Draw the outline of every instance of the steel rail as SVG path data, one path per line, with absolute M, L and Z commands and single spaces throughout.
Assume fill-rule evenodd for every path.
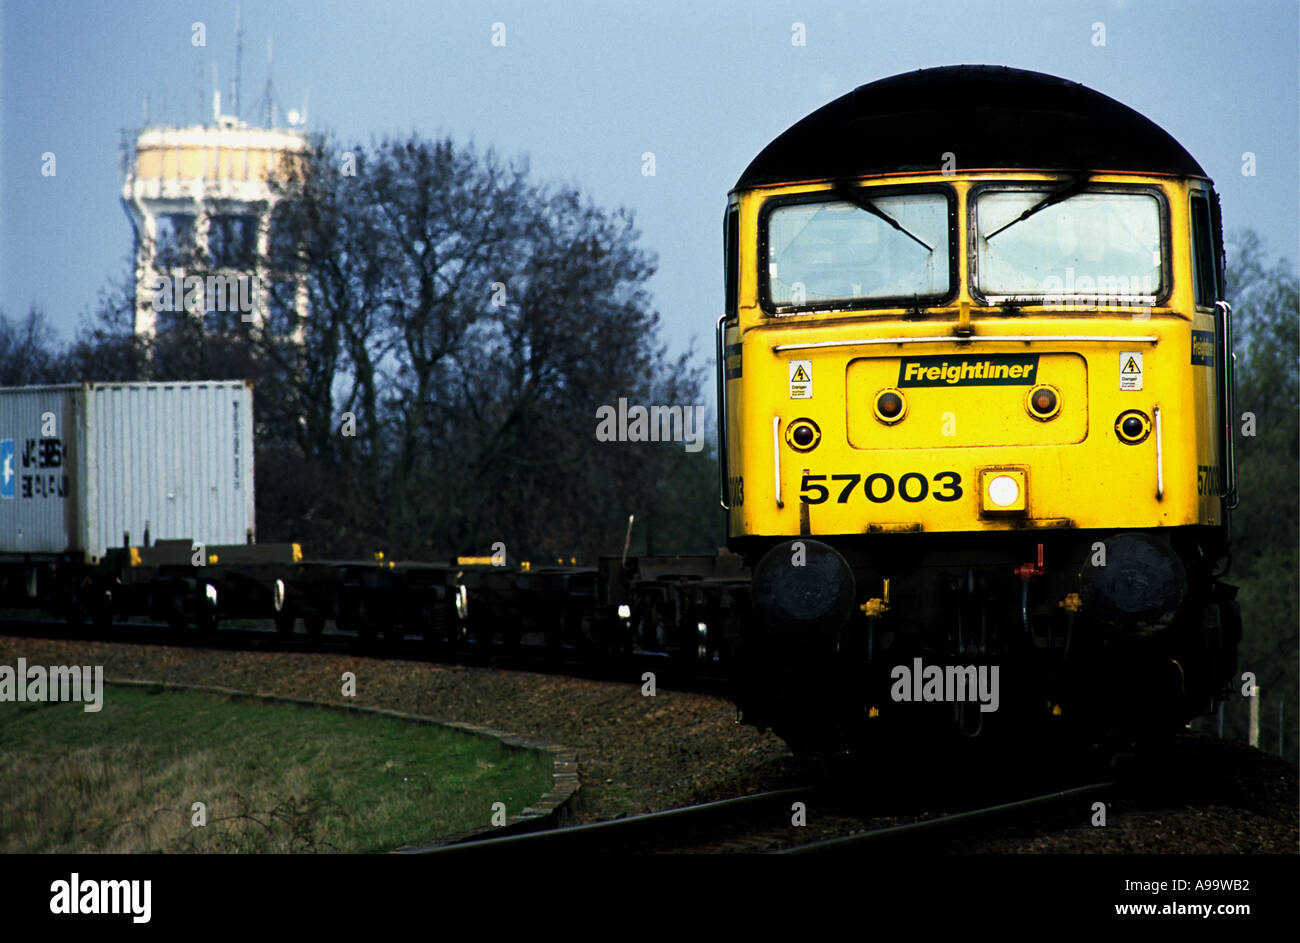
M 625 850 L 627 846 L 664 844 L 705 827 L 719 826 L 760 819 L 779 810 L 788 815 L 789 805 L 795 801 L 805 801 L 816 793 L 815 787 L 795 787 L 653 813 L 568 827 L 496 837 L 478 838 L 452 843 L 404 849 L 399 853 L 446 854 L 482 853 L 510 853 L 605 852 Z
M 990 824 L 1014 819 L 1029 813 L 1038 813 L 1085 799 L 1107 795 L 1117 787 L 1113 781 L 1069 789 L 1031 798 L 916 822 L 806 843 L 770 852 L 774 854 L 809 854 L 839 852 L 862 848 L 867 845 L 903 842 L 924 843 L 943 836 L 950 837 L 956 832 L 973 831 Z

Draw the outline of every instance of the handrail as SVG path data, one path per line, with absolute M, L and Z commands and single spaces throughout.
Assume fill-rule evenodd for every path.
M 719 502 L 723 510 L 731 510 L 728 502 L 729 478 L 727 439 L 725 330 L 724 325 L 726 318 L 725 313 L 719 317 L 716 326 L 717 392 L 716 402 L 718 414 L 717 428 L 718 432 Z
M 1037 342 L 1056 342 L 1139 343 L 1158 344 L 1159 338 L 1153 335 L 976 335 L 965 337 L 946 335 L 931 337 L 909 337 L 873 338 L 793 344 L 773 345 L 771 349 L 775 353 L 792 350 L 804 350 L 841 347 L 893 344 L 947 344 L 968 345 L 974 342 L 999 343 L 1004 342 L 1026 343 Z

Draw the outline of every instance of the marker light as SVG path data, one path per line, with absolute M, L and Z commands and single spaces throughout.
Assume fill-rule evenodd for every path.
M 793 449 L 800 452 L 810 451 L 817 446 L 821 437 L 821 432 L 817 424 L 810 419 L 800 418 L 793 421 L 787 426 L 785 436 L 788 445 Z
M 981 512 L 985 515 L 1009 515 L 1022 514 L 1027 511 L 1027 471 L 1021 468 L 993 467 L 979 470 L 981 502 Z
M 1135 410 L 1130 410 L 1120 414 L 1115 423 L 1115 429 L 1118 439 L 1127 444 L 1139 444 L 1147 438 L 1151 429 L 1151 420 L 1142 412 Z
M 881 390 L 877 395 L 874 406 L 874 412 L 877 419 L 886 424 L 896 423 L 906 415 L 906 402 L 901 392 L 895 389 Z
M 1060 412 L 1060 401 L 1056 390 L 1052 386 L 1042 385 L 1030 390 L 1026 402 L 1027 408 L 1031 416 L 1041 421 L 1047 421 L 1053 418 Z

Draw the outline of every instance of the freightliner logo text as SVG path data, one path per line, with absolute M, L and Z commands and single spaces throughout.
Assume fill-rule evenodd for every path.
M 1010 385 L 1031 385 L 1035 382 L 1039 355 L 995 355 L 986 357 L 963 357 L 949 358 L 940 356 L 905 359 L 901 361 L 898 382 L 899 387 Z

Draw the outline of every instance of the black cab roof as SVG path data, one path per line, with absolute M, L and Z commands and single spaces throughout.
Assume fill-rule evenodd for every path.
M 736 189 L 814 179 L 852 178 L 873 174 L 939 170 L 950 152 L 956 171 L 1001 168 L 1058 171 L 1120 171 L 1206 177 L 1201 167 L 1171 135 L 1135 110 L 1081 84 L 1046 74 L 1000 66 L 961 65 L 917 70 L 868 83 L 814 111 L 781 134 L 759 153 L 737 181 Z

